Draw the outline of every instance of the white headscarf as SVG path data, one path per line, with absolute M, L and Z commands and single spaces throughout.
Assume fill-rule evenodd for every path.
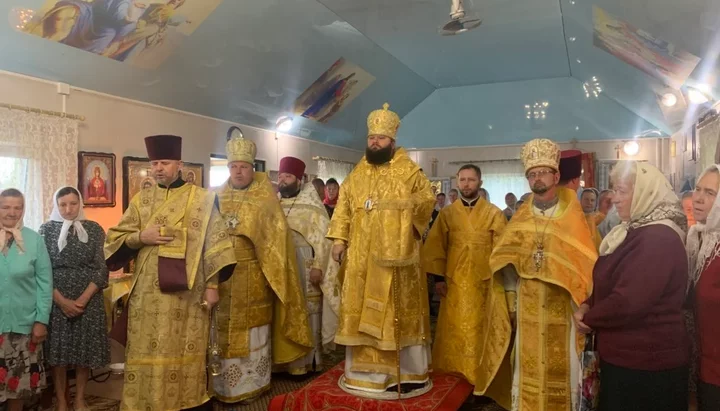
M 0 226 L 0 252 L 4 252 L 8 239 L 8 233 L 11 234 L 19 250 L 19 254 L 23 254 L 25 250 L 23 237 L 22 236 L 21 231 L 24 225 L 23 220 L 26 206 L 25 201 L 25 197 L 20 190 L 14 189 L 21 193 L 21 195 L 23 202 L 23 210 L 21 215 L 15 227 L 13 228 L 7 228 Z M 2 191 L 10 190 L 12 189 L 7 189 Z
M 705 266 L 711 262 L 716 257 L 720 256 L 720 251 L 716 248 L 720 242 L 720 202 L 716 199 L 708 215 L 705 223 L 698 222 L 690 228 L 686 247 L 689 261 L 690 285 L 696 284 L 699 279 Z M 714 170 L 720 174 L 720 165 L 712 165 L 701 174 L 697 181 L 701 179 L 708 173 Z
M 58 247 L 59 251 L 63 250 L 67 244 L 67 237 L 71 226 L 74 226 L 76 235 L 82 243 L 88 243 L 88 234 L 82 225 L 81 221 L 86 220 L 83 210 L 84 206 L 82 197 L 78 190 L 72 187 L 63 187 L 58 189 L 53 196 L 53 209 L 49 220 L 63 223 L 58 240 Z M 58 205 L 58 193 L 65 188 L 72 188 L 78 196 L 79 200 L 79 211 L 77 217 L 73 220 L 67 220 L 62 217 Z
M 630 221 L 622 222 L 611 230 L 603 240 L 599 250 L 601 256 L 609 255 L 622 244 L 630 230 L 649 225 L 660 224 L 673 228 L 684 244 L 687 228 L 687 220 L 682 208 L 680 201 L 665 176 L 655 167 L 646 163 L 635 162 L 636 174 L 633 195 L 630 212 Z

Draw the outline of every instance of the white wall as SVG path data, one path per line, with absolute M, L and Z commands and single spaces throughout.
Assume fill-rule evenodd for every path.
M 122 213 L 122 157 L 127 156 L 147 157 L 143 137 L 156 134 L 175 134 L 183 137 L 183 157 L 185 161 L 205 164 L 205 180 L 209 182 L 210 153 L 224 154 L 227 129 L 233 125 L 240 126 L 246 137 L 256 142 L 258 149 L 257 158 L 266 161 L 267 170 L 277 170 L 279 158 L 290 155 L 300 158 L 307 164 L 307 174 L 316 174 L 316 162 L 311 160 L 313 156 L 322 156 L 355 162 L 361 158 L 363 153 L 353 150 L 332 146 L 282 134 L 276 140 L 274 132 L 210 118 L 81 89 L 72 88 L 66 102 L 66 112 L 85 116 L 85 121 L 81 123 L 78 146 L 81 151 L 113 152 L 116 156 L 116 208 L 88 208 L 86 215 L 106 228 L 116 224 Z M 0 102 L 56 111 L 63 111 L 63 97 L 56 92 L 56 83 L 0 71 Z
M 433 177 L 431 173 L 433 159 L 437 159 L 437 177 L 451 177 L 455 175 L 461 164 L 448 164 L 452 162 L 465 161 L 469 162 L 476 161 L 519 159 L 522 145 L 507 145 L 505 146 L 491 146 L 418 150 L 410 150 L 410 156 L 422 167 L 429 177 Z M 669 152 L 669 138 L 645 138 L 638 140 L 640 148 L 639 153 L 630 159 L 622 150 L 625 140 L 581 141 L 574 144 L 568 142 L 559 144 L 561 150 L 571 149 L 575 148 L 584 152 L 595 152 L 597 160 L 617 160 L 618 146 L 620 147 L 620 160 L 631 159 L 644 160 L 660 168 L 663 172 L 668 173 L 670 165 Z

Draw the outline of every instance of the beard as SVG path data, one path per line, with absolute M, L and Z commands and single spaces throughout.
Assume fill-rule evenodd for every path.
M 285 198 L 291 198 L 296 196 L 299 192 L 299 182 L 297 181 L 291 184 L 286 184 L 280 185 L 278 186 L 278 190 L 282 197 Z
M 476 199 L 478 197 L 479 193 L 479 189 L 474 190 L 468 189 L 464 190 L 461 190 L 462 197 L 468 200 Z
M 540 195 L 544 194 L 549 191 L 551 187 L 548 186 L 543 183 L 538 181 L 531 187 L 531 191 L 535 194 L 539 194 Z
M 388 145 L 387 147 L 374 150 L 369 147 L 366 148 L 365 158 L 368 163 L 375 165 L 381 165 L 389 162 L 392 158 L 394 154 L 394 150 L 392 145 Z

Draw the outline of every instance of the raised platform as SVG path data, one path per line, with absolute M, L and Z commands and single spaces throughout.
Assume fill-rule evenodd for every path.
M 326 372 L 301 389 L 274 397 L 268 406 L 268 411 L 318 411 L 322 410 L 365 411 L 374 411 L 378 410 L 387 411 L 451 411 L 458 410 L 472 392 L 473 387 L 463 379 L 445 374 L 431 374 L 433 388 L 427 393 L 418 397 L 401 400 L 391 400 L 387 401 L 364 398 L 352 395 L 342 390 L 338 384 L 339 380 L 344 372 L 344 361 Z

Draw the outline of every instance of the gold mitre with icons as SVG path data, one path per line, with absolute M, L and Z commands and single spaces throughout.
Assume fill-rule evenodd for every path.
M 401 121 L 398 115 L 394 112 L 389 110 L 390 105 L 388 103 L 384 103 L 383 108 L 371 112 L 367 119 L 368 135 L 383 135 L 395 140 L 397 131 L 398 131 Z
M 233 137 L 227 141 L 226 146 L 227 159 L 229 163 L 239 161 L 254 164 L 257 151 L 257 148 L 254 142 L 243 137 Z
M 521 158 L 524 165 L 525 172 L 533 168 L 540 167 L 548 167 L 558 171 L 561 152 L 557 144 L 550 140 L 541 138 L 532 140 L 524 145 L 521 154 Z

